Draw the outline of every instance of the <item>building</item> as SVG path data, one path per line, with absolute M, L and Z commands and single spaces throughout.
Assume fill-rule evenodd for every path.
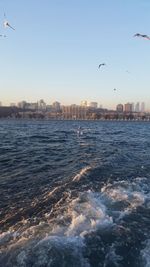
M 122 104 L 118 104 L 116 107 L 116 111 L 120 113 L 123 112 L 123 105 Z
M 2 106 L 2 102 L 0 100 L 0 108 Z
M 134 112 L 135 108 L 134 107 L 134 103 L 132 103 L 132 112 Z
M 38 110 L 44 110 L 42 111 L 46 110 L 46 104 L 43 99 L 42 99 L 38 101 Z
M 14 103 L 10 103 L 10 107 L 16 107 L 16 104 Z
M 37 110 L 38 108 L 38 103 L 27 103 L 26 101 L 22 101 L 18 103 L 18 107 L 22 109 L 31 110 Z
M 145 103 L 143 101 L 141 104 L 141 112 L 145 112 Z
M 18 107 L 22 109 L 25 109 L 26 107 L 27 102 L 26 101 L 22 101 L 18 103 Z
M 61 111 L 60 110 L 60 103 L 56 101 L 52 104 L 52 108 L 57 112 Z
M 140 103 L 138 101 L 135 106 L 135 112 L 140 112 Z
M 38 109 L 38 103 L 27 103 L 27 109 L 36 110 Z
M 124 106 L 124 111 L 126 112 L 130 112 L 128 113 L 132 112 L 132 103 L 126 103 Z
M 98 103 L 96 102 L 90 102 L 88 106 L 92 108 L 93 108 L 97 109 L 98 107 Z
M 85 100 L 80 102 L 82 103 L 79 105 L 86 107 L 87 107 L 87 101 Z
M 87 108 L 84 106 L 80 106 L 73 104 L 75 105 L 66 106 L 62 106 L 62 115 L 63 119 L 86 119 L 87 112 Z

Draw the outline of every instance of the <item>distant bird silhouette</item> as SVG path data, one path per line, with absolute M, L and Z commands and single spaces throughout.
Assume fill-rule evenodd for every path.
M 15 30 L 9 23 L 8 21 L 4 21 L 4 27 L 7 28 L 8 27 L 14 30 Z
M 105 63 L 101 63 L 101 65 L 100 63 L 98 67 L 100 70 L 101 66 L 105 66 L 106 64 Z
M 147 35 L 142 34 L 138 33 L 137 33 L 132 37 L 137 37 L 146 38 L 144 39 L 150 40 L 150 37 Z
M 0 33 L 0 37 L 4 37 L 4 38 L 8 36 L 1 34 Z
M 9 27 L 10 28 L 14 30 L 15 30 L 9 23 L 6 18 L 6 14 L 4 12 L 4 23 L 3 24 L 5 28 Z
M 118 89 L 114 88 L 113 90 L 116 91 Z

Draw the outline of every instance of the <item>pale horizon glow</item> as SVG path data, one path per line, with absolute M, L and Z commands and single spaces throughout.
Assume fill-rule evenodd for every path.
M 132 36 L 137 33 L 150 35 L 149 25 L 150 21 L 149 13 L 150 11 L 150 2 L 147 0 L 121 0 L 89 1 L 85 0 L 81 1 L 59 0 L 51 1 L 47 0 L 41 1 L 40 0 L 26 1 L 22 3 L 18 0 L 1 0 L 0 3 L 0 34 L 6 34 L 7 38 L 0 38 L 0 50 L 1 54 L 0 69 L 1 76 L 0 85 L 0 101 L 3 105 L 7 105 L 25 100 L 28 102 L 36 102 L 42 98 L 48 105 L 57 100 L 62 104 L 79 104 L 83 100 L 90 102 L 97 102 L 107 108 L 115 108 L 118 103 L 124 104 L 128 102 L 146 102 L 146 109 L 150 109 L 150 95 L 149 90 L 150 78 L 149 74 L 150 50 L 150 41 Z M 15 30 L 9 29 L 4 29 L 3 25 L 4 15 L 5 11 L 7 19 Z M 99 69 L 98 70 L 99 63 L 107 63 Z M 114 88 L 118 89 L 114 92 Z

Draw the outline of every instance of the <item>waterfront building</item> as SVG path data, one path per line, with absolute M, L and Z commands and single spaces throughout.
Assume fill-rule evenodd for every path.
M 22 109 L 25 109 L 26 107 L 27 102 L 26 101 L 22 101 L 18 103 L 18 107 Z
M 130 103 L 126 103 L 124 106 L 124 111 L 126 112 L 130 112 L 128 113 L 132 112 L 132 104 Z
M 116 111 L 120 113 L 123 112 L 123 105 L 122 104 L 118 104 L 116 107 Z
M 87 107 L 87 101 L 85 100 L 80 102 L 82 103 L 79 105 L 86 107 Z
M 56 101 L 54 103 L 53 101 L 52 108 L 57 112 L 61 111 L 60 110 L 60 103 Z
M 138 101 L 135 106 L 135 112 L 140 112 L 140 103 Z
M 14 103 L 10 103 L 10 107 L 16 107 L 16 104 Z
M 38 101 L 38 109 L 40 110 L 44 110 L 42 111 L 46 110 L 46 104 L 43 99 L 42 99 Z
M 136 111 L 135 110 L 134 107 L 134 103 L 132 103 L 132 112 Z
M 18 107 L 22 109 L 31 110 L 37 110 L 38 108 L 38 103 L 27 103 L 26 101 L 22 101 L 18 103 Z
M 143 101 L 141 104 L 141 112 L 145 112 L 145 103 Z
M 90 102 L 88 106 L 92 108 L 97 109 L 98 107 L 98 103 L 96 102 Z
M 77 105 L 73 104 L 75 105 L 66 106 L 62 106 L 62 117 L 65 119 L 86 119 L 87 112 L 87 108 L 85 106 L 81 106 Z
M 27 103 L 27 109 L 36 110 L 38 109 L 38 103 Z
M 48 111 L 48 112 L 52 110 L 53 109 L 52 105 L 46 105 L 46 111 Z

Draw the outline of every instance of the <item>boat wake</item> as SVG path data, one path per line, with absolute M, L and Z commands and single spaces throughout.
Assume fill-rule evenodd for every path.
M 48 206 L 43 219 L 35 221 L 34 225 L 30 223 L 30 219 L 22 219 L 22 222 L 17 229 L 12 226 L 8 231 L 1 233 L 0 240 L 1 249 L 0 258 L 3 267 L 50 266 L 63 266 L 67 267 L 72 266 L 80 267 L 113 266 L 149 266 L 149 260 L 150 236 L 146 233 L 150 232 L 149 226 L 150 192 L 148 179 L 144 178 L 136 178 L 129 181 L 124 180 L 106 183 L 96 191 L 91 190 L 83 191 L 79 191 L 73 194 L 71 190 L 74 192 L 74 184 L 81 180 L 81 176 L 91 169 L 84 169 L 73 179 L 66 185 L 65 198 L 60 193 L 61 187 L 57 187 L 44 197 L 52 201 L 57 200 L 54 206 L 48 211 Z

